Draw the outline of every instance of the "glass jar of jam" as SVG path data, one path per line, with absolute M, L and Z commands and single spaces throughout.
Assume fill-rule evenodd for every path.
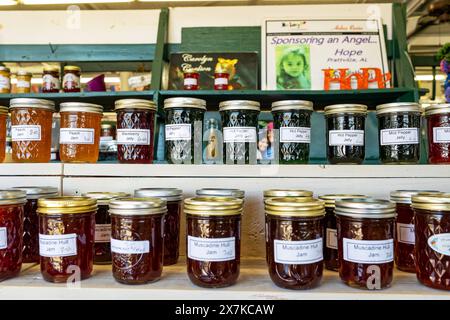
M 325 107 L 324 111 L 326 120 L 327 154 L 328 161 L 332 164 L 360 164 L 364 161 L 365 155 L 365 121 L 367 113 L 367 106 L 355 104 L 339 104 Z
M 274 128 L 279 131 L 279 163 L 284 164 L 304 164 L 308 163 L 311 138 L 310 139 L 311 123 L 311 115 L 313 111 L 313 103 L 309 101 L 297 100 L 285 100 L 272 103 L 272 112 L 274 119 Z
M 14 162 L 49 162 L 51 157 L 52 121 L 55 110 L 55 106 L 53 102 L 48 100 L 27 98 L 15 98 L 10 101 L 11 123 L 12 157 Z
M 219 106 L 222 122 L 223 142 L 224 144 L 223 148 L 224 164 L 256 164 L 257 150 L 257 138 L 258 118 L 260 111 L 260 106 L 259 102 L 246 100 L 231 100 L 221 102 Z
M 42 198 L 58 196 L 58 189 L 54 187 L 45 187 L 25 186 L 23 187 L 14 187 L 13 189 L 21 190 L 26 193 L 27 201 L 24 208 L 23 233 L 23 248 L 22 255 L 23 263 L 39 263 L 39 230 L 38 225 L 39 221 L 37 211 L 38 199 Z
M 166 202 L 157 198 L 121 198 L 110 202 L 110 210 L 112 226 L 111 246 L 113 266 L 112 271 L 116 281 L 127 284 L 142 284 L 159 280 L 163 271 L 164 243 L 164 215 L 167 213 Z
M 94 264 L 111 264 L 111 247 L 110 243 L 111 235 L 111 220 L 109 212 L 109 204 L 111 200 L 118 198 L 127 197 L 131 195 L 123 192 L 88 192 L 82 195 L 97 200 L 98 209 L 95 218 L 95 231 L 94 260 Z
M 115 140 L 115 136 L 116 134 L 114 125 L 110 123 L 102 123 L 101 125 L 100 140 L 103 141 L 108 141 Z
M 93 268 L 95 225 L 95 217 L 97 209 L 97 200 L 86 197 L 65 197 L 42 198 L 38 200 L 39 228 L 39 240 L 40 262 L 41 272 L 44 279 L 51 282 L 63 282 L 86 279 L 91 275 Z
M 6 146 L 7 123 L 8 113 L 8 108 L 3 106 L 0 106 L 0 163 L 4 161 L 5 160 Z
M 326 269 L 334 271 L 338 271 L 339 269 L 338 245 L 337 236 L 336 217 L 334 212 L 335 208 L 335 201 L 344 199 L 361 198 L 367 198 L 367 196 L 354 194 L 328 194 L 326 195 L 319 196 L 320 200 L 324 201 L 325 205 L 324 230 L 324 244 L 323 248 L 324 252 L 324 263 Z
M 156 106 L 154 102 L 150 100 L 132 99 L 123 99 L 115 102 L 115 111 L 117 114 L 117 133 L 118 155 L 118 159 L 120 163 L 152 163 L 154 151 L 154 139 L 153 139 L 155 124 L 155 118 Z
M 0 66 L 0 93 L 10 93 L 11 91 L 11 78 L 10 69 L 6 67 L 2 66 Z
M 390 103 L 377 106 L 376 111 L 378 120 L 379 138 L 379 152 L 381 162 L 387 164 L 411 164 L 419 162 L 420 154 L 420 124 L 421 120 L 420 113 L 420 107 L 419 103 L 401 102 L 399 103 Z
M 99 147 L 100 127 L 102 116 L 103 107 L 99 105 L 77 102 L 60 103 L 60 114 L 61 118 L 60 131 L 60 158 L 62 162 L 85 163 L 93 163 L 97 162 L 99 155 Z
M 206 101 L 201 99 L 177 97 L 164 100 L 165 122 L 165 139 L 166 159 L 171 164 L 202 164 L 202 150 L 203 124 L 204 114 L 206 110 Z
M 75 66 L 66 66 L 64 67 L 63 84 L 63 91 L 66 92 L 80 92 L 81 90 L 80 80 L 81 70 L 79 67 Z
M 373 290 L 386 288 L 390 286 L 393 278 L 394 260 L 394 240 L 395 204 L 386 200 L 372 199 L 343 199 L 335 202 L 335 212 L 337 220 L 337 229 L 339 264 L 339 275 L 343 282 L 350 286 L 365 289 Z
M 42 81 L 43 79 L 42 92 L 45 93 L 58 93 L 61 87 L 59 69 L 59 67 L 55 66 L 46 66 L 43 70 L 43 74 Z
M 418 280 L 425 285 L 437 289 L 450 290 L 450 274 L 449 270 L 450 266 L 450 193 L 441 194 L 425 195 L 420 194 L 412 197 L 412 205 L 415 215 L 415 251 L 416 273 Z
M 26 201 L 26 196 L 25 192 L 18 190 L 0 190 L 0 281 L 17 276 L 20 272 L 22 264 L 23 219 L 24 213 L 24 205 Z
M 199 88 L 199 73 L 194 71 L 192 71 L 188 70 L 190 71 L 185 71 L 184 74 L 183 86 L 184 90 L 198 90 Z
M 325 212 L 323 202 L 312 198 L 305 197 L 301 198 L 269 198 L 265 200 L 266 240 L 266 254 L 270 277 L 277 286 L 290 289 L 310 289 L 318 286 L 322 278 L 323 268 L 323 219 Z
M 163 261 L 165 266 L 176 264 L 178 262 L 179 254 L 180 227 L 180 223 L 182 208 L 182 201 L 183 199 L 182 190 L 174 188 L 141 188 L 134 191 L 134 196 L 140 198 L 158 198 L 167 202 L 167 213 L 164 218 L 164 257 Z
M 431 164 L 443 164 L 450 163 L 450 104 L 438 104 L 436 105 L 432 105 L 425 110 L 425 115 L 427 122 L 428 146 L 428 162 Z
M 224 287 L 232 285 L 236 282 L 239 276 L 240 266 L 240 259 L 241 219 L 243 200 L 237 198 L 215 197 L 196 197 L 186 199 L 184 205 L 184 212 L 187 218 L 187 268 L 189 279 L 196 285 L 203 287 L 213 288 Z
M 25 70 L 19 70 L 17 73 L 16 77 L 17 81 L 16 86 L 16 93 L 30 93 L 31 89 L 31 82 L 32 74 L 28 72 Z
M 195 191 L 197 196 L 208 197 L 231 197 L 235 198 L 244 199 L 245 195 L 245 190 L 235 189 L 234 189 L 212 188 L 203 188 Z
M 220 72 L 215 72 L 214 77 L 214 90 L 228 90 L 229 79 L 229 75 L 228 73 Z

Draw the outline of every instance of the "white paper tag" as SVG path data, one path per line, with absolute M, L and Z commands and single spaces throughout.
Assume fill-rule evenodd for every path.
M 117 143 L 123 145 L 150 145 L 150 130 L 148 129 L 117 129 Z
M 338 146 L 342 145 L 347 146 L 364 146 L 364 130 L 329 130 L 329 146 Z
M 109 243 L 111 238 L 111 224 L 96 224 L 95 229 L 95 243 Z
M 17 81 L 16 87 L 19 88 L 30 88 L 31 84 L 30 82 L 22 80 L 18 80 L 20 81 Z
M 5 227 L 1 227 L 0 230 L 0 250 L 2 249 L 6 249 L 7 247 L 7 228 Z
M 39 125 L 12 125 L 11 128 L 11 135 L 12 141 L 41 141 L 41 126 Z
M 357 240 L 345 238 L 343 240 L 343 256 L 344 260 L 351 262 L 357 263 L 370 264 L 379 264 L 392 262 L 394 257 L 394 239 L 382 240 Z
M 437 234 L 433 235 L 428 238 L 428 244 L 430 248 L 439 253 L 448 256 L 450 256 L 450 233 L 440 233 L 442 234 Z
M 0 90 L 5 89 L 10 89 L 11 85 L 10 84 L 10 78 L 2 76 L 0 76 Z
M 149 253 L 150 251 L 150 243 L 148 240 L 138 241 L 129 241 L 119 240 L 111 238 L 111 251 L 115 253 L 122 254 L 142 254 Z
M 310 128 L 302 127 L 281 127 L 280 130 L 280 142 L 283 143 L 310 143 Z
M 294 241 L 274 240 L 274 257 L 276 263 L 289 264 L 309 264 L 318 262 L 323 260 L 323 238 L 318 238 L 318 239 L 302 241 Z
M 223 129 L 224 141 L 226 143 L 251 142 L 256 143 L 257 140 L 256 135 L 256 128 L 254 127 L 224 127 Z
M 215 78 L 214 81 L 214 85 L 228 85 L 228 78 Z
M 61 128 L 60 131 L 60 144 L 94 144 L 94 134 L 95 130 L 91 128 Z
M 39 248 L 40 256 L 47 257 L 60 257 L 77 256 L 77 234 L 73 233 L 74 234 L 54 235 L 49 235 L 39 234 Z
M 171 124 L 169 125 L 165 125 L 165 139 L 166 141 L 179 140 L 191 140 L 191 124 Z
M 433 142 L 436 143 L 450 143 L 450 127 L 433 127 Z
M 393 145 L 414 144 L 419 144 L 419 128 L 398 128 L 396 129 L 384 129 L 380 131 L 380 145 Z
M 198 82 L 196 78 L 185 78 L 184 81 L 184 85 L 187 86 L 194 86 L 198 84 Z
M 332 249 L 338 249 L 337 238 L 337 231 L 336 229 L 326 228 L 326 247 Z
M 396 223 L 397 229 L 397 238 L 398 242 L 415 245 L 415 228 L 414 224 L 410 224 Z
M 234 260 L 235 258 L 235 237 L 221 238 L 203 238 L 188 236 L 188 257 L 193 260 L 202 261 L 216 262 Z

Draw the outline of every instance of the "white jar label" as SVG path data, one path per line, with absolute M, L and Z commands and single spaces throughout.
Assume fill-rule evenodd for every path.
M 442 234 L 437 234 L 433 235 L 428 238 L 428 244 L 430 248 L 439 253 L 448 256 L 450 256 L 450 233 L 440 233 Z
M 7 228 L 5 227 L 1 227 L 0 230 L 0 250 L 2 249 L 6 249 L 7 247 Z
M 148 240 L 138 241 L 129 241 L 119 240 L 111 238 L 111 251 L 115 253 L 122 254 L 142 254 L 149 253 L 150 251 L 150 243 Z
M 338 146 L 342 145 L 347 146 L 364 146 L 364 130 L 329 130 L 329 146 Z
M 113 137 L 111 136 L 101 136 L 100 139 L 100 141 L 112 141 L 113 139 Z
M 148 129 L 117 129 L 117 143 L 123 145 L 150 145 L 150 130 Z
M 302 241 L 296 241 L 274 240 L 274 257 L 276 263 L 289 264 L 309 264 L 318 262 L 323 260 L 323 238 L 318 238 L 318 239 Z
M 280 130 L 280 142 L 283 143 L 292 143 L 290 142 L 299 143 L 310 143 L 310 128 L 302 127 L 281 127 Z
M 77 76 L 71 73 L 68 73 L 64 75 L 63 80 L 64 87 L 68 89 L 75 89 L 80 87 L 80 78 Z
M 10 78 L 8 77 L 0 76 L 0 90 L 5 89 L 10 89 L 11 85 L 10 84 Z
M 216 262 L 234 260 L 235 258 L 235 237 L 221 238 L 203 238 L 188 236 L 188 257 L 193 260 L 202 261 Z
M 43 76 L 43 88 L 48 89 L 46 90 L 56 89 L 60 89 L 60 80 L 57 78 L 56 78 L 49 74 L 47 74 Z
M 91 128 L 61 128 L 60 131 L 60 144 L 94 144 L 94 134 L 95 130 Z
M 434 127 L 433 130 L 433 142 L 436 143 L 450 143 L 450 127 Z
M 166 141 L 179 140 L 191 140 L 191 124 L 171 124 L 169 125 L 165 125 L 165 139 Z
M 380 145 L 393 145 L 414 144 L 419 144 L 419 128 L 398 128 L 396 129 L 384 129 L 380 131 Z
M 398 242 L 415 245 L 415 226 L 412 224 L 410 224 L 396 223 L 397 229 L 397 238 Z
M 31 87 L 31 83 L 27 81 L 22 80 L 18 80 L 16 86 L 18 88 L 29 88 Z
M 198 84 L 198 82 L 196 78 L 185 78 L 184 81 L 184 85 L 187 86 L 194 86 Z
M 109 243 L 111 238 L 111 224 L 96 224 L 95 229 L 95 243 Z
M 332 249 L 338 249 L 337 240 L 337 231 L 336 229 L 326 228 L 326 247 Z
M 39 248 L 40 256 L 47 257 L 60 257 L 77 256 L 77 234 L 72 234 L 56 235 L 49 235 L 39 234 Z
M 11 128 L 11 135 L 12 141 L 41 141 L 41 126 L 39 125 L 12 125 Z
M 214 85 L 228 85 L 228 78 L 215 78 L 214 81 Z
M 357 263 L 370 264 L 379 264 L 392 262 L 394 257 L 394 239 L 382 240 L 357 240 L 345 238 L 343 240 L 343 256 L 344 260 L 351 262 Z
M 248 142 L 252 143 L 256 143 L 257 140 L 256 135 L 256 128 L 254 127 L 223 127 L 224 142 L 227 143 Z

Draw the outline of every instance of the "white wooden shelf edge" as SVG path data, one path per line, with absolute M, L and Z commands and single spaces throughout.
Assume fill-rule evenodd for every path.
M 0 176 L 61 176 L 63 173 L 63 163 L 56 163 L 50 162 L 52 163 L 0 163 Z

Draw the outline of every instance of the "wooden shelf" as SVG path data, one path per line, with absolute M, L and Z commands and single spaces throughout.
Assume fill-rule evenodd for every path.
M 49 163 L 0 163 L 0 176 L 61 176 L 63 172 L 63 163 L 51 162 Z

